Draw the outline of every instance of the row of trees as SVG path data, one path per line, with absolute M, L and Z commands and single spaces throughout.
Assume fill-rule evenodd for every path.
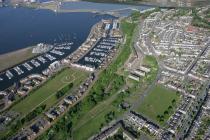
M 172 105 L 168 106 L 168 108 L 164 111 L 162 115 L 157 115 L 157 118 L 159 122 L 164 122 L 164 121 L 167 117 L 169 114 L 170 113 L 173 111 L 173 107 L 171 106 L 176 106 L 176 100 L 174 99 L 171 101 Z
M 61 89 L 56 93 L 56 98 L 58 99 L 65 95 L 73 86 L 73 83 L 71 83 Z
M 39 106 L 33 110 L 33 111 L 28 114 L 23 118 L 21 120 L 22 123 L 31 121 L 33 119 L 39 115 L 46 109 L 46 105 L 44 104 L 40 106 Z

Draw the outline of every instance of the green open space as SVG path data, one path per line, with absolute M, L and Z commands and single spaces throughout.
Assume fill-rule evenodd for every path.
M 160 85 L 157 85 L 145 98 L 144 100 L 137 109 L 136 111 L 143 115 L 147 116 L 148 117 L 155 122 L 163 126 L 168 119 L 170 115 L 171 114 L 172 114 L 174 109 L 176 106 L 177 102 L 179 102 L 180 96 L 180 95 L 175 92 L 164 87 Z
M 23 100 L 12 107 L 11 110 L 21 113 L 21 115 L 25 115 L 34 109 L 42 104 L 46 104 L 46 109 L 50 107 L 58 101 L 57 97 L 56 96 L 57 91 L 58 91 L 70 83 L 74 83 L 75 88 L 79 83 L 80 83 L 87 77 L 87 73 L 78 70 L 72 69 L 66 68 L 68 69 L 63 70 L 50 79 L 39 88 L 33 91 L 24 99 Z
M 146 80 L 150 83 L 149 84 L 155 80 L 157 75 L 159 66 L 158 65 L 156 58 L 153 56 L 146 55 L 143 60 L 143 65 L 149 68 L 150 68 L 151 72 L 148 73 L 150 74 L 147 74 L 144 80 Z
M 107 114 L 111 112 L 114 112 L 115 114 L 113 119 L 117 117 L 123 113 L 123 112 L 124 111 L 117 107 L 112 105 L 113 102 L 118 98 L 118 94 L 114 94 L 114 95 L 107 99 L 107 100 L 100 103 L 96 106 L 83 115 L 77 122 L 76 120 L 73 129 L 73 139 L 84 140 L 88 139 L 90 137 L 96 133 L 99 132 L 102 127 L 108 123 L 106 117 Z M 81 134 L 82 132 L 82 136 Z
M 95 134 L 100 132 L 101 126 L 102 128 L 105 124 L 106 126 L 106 118 L 105 116 L 109 113 L 114 111 L 115 113 L 116 111 L 116 109 L 112 106 L 107 106 L 107 108 L 103 110 L 101 110 L 101 112 L 94 116 L 90 119 L 83 125 L 75 131 L 73 131 L 73 139 L 84 140 L 86 140 Z
M 127 86 L 132 87 L 129 90 L 130 93 L 134 93 L 133 94 L 129 94 L 121 98 L 118 98 L 119 101 L 117 102 L 125 101 L 131 103 L 137 102 L 142 94 L 143 93 L 150 87 L 148 86 L 150 86 L 155 83 L 158 72 L 159 67 L 156 58 L 154 56 L 150 56 L 146 55 L 143 59 L 142 64 L 143 65 L 148 68 L 150 68 L 150 72 L 145 75 L 145 77 L 141 77 L 139 82 L 136 81 L 129 78 L 127 78 L 126 82 Z

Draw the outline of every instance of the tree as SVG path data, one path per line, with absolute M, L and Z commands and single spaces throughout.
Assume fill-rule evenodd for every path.
M 168 109 L 169 111 L 172 110 L 172 106 L 169 106 Z
M 174 98 L 172 101 L 172 104 L 175 104 L 176 102 L 176 100 Z
M 160 115 L 157 115 L 157 118 L 160 119 Z
M 104 126 L 104 123 L 101 123 L 100 128 L 101 130 Z
M 166 110 L 165 112 L 164 110 L 164 115 L 166 115 L 170 113 Z

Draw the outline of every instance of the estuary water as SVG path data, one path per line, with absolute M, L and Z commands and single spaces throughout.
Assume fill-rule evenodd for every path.
M 90 13 L 56 13 L 52 11 L 48 10 L 40 10 L 24 8 L 19 8 L 5 7 L 0 9 L 0 54 L 6 53 L 27 47 L 35 45 L 39 43 L 45 43 L 49 44 L 58 43 L 69 40 L 73 41 L 75 43 L 73 48 L 77 48 L 82 42 L 84 42 L 89 33 L 91 28 L 94 24 L 102 19 L 110 18 L 112 16 L 106 15 L 100 16 L 96 16 L 96 14 Z

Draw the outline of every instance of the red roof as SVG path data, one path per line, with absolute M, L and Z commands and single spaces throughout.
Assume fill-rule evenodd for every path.
M 197 28 L 193 26 L 189 25 L 187 28 L 187 32 L 197 32 Z

